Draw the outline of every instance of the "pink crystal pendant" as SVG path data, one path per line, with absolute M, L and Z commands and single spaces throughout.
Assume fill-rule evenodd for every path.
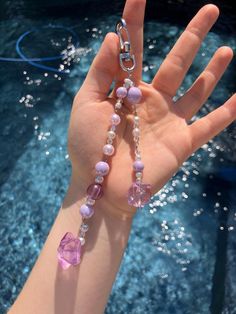
M 141 182 L 134 182 L 131 186 L 128 191 L 128 204 L 135 207 L 141 207 L 148 203 L 148 202 L 151 197 L 151 185 L 149 184 L 144 184 Z
M 59 264 L 63 269 L 67 269 L 72 265 L 76 265 L 80 263 L 81 249 L 81 243 L 78 237 L 74 237 L 73 233 L 67 232 L 61 240 L 61 241 L 57 250 L 58 254 L 57 255 Z

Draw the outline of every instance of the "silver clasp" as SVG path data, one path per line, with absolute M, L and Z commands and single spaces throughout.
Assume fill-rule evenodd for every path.
M 130 49 L 131 51 L 130 39 L 128 31 L 125 20 L 122 18 L 117 22 L 116 27 L 116 33 L 118 34 L 120 42 L 120 56 L 119 54 L 120 65 L 122 69 L 130 74 L 134 69 L 136 65 L 135 60 L 135 56 L 132 54 L 131 56 Z M 125 41 L 122 34 L 122 30 L 124 30 L 126 35 L 126 39 Z M 124 60 L 126 62 L 131 62 L 131 66 L 127 66 L 124 64 Z

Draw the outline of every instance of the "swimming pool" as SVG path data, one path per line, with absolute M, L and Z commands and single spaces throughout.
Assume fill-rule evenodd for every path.
M 70 174 L 70 167 L 66 146 L 68 121 L 73 97 L 82 82 L 106 32 L 113 30 L 115 22 L 120 15 L 108 7 L 110 14 L 104 12 L 105 3 L 99 9 L 89 5 L 90 10 L 82 11 L 72 15 L 69 4 L 67 12 L 61 9 L 62 2 L 47 8 L 48 12 L 54 8 L 53 14 L 44 15 L 35 10 L 41 4 L 31 1 L 26 7 L 23 1 L 16 1 L 13 14 L 7 13 L 0 23 L 0 57 L 19 58 L 15 50 L 18 39 L 18 46 L 24 55 L 31 59 L 57 56 L 64 50 L 64 59 L 37 63 L 54 69 L 40 69 L 34 65 L 18 61 L 0 61 L 0 79 L 1 93 L 0 116 L 1 120 L 0 129 L 1 138 L 0 145 L 0 180 L 1 194 L 0 229 L 1 239 L 0 254 L 1 258 L 0 269 L 0 312 L 4 313 L 17 296 L 37 257 L 66 192 Z M 218 313 L 231 314 L 236 313 L 236 256 L 236 200 L 235 191 L 236 127 L 232 126 L 213 141 L 203 147 L 187 161 L 176 175 L 153 199 L 149 206 L 137 214 L 125 256 L 106 309 L 107 314 L 119 313 L 192 314 Z M 144 79 L 149 82 L 163 58 L 182 30 L 182 26 L 166 20 L 159 21 L 147 17 L 145 29 Z M 222 25 L 207 37 L 178 94 L 183 92 L 202 69 L 218 46 L 229 45 L 236 50 L 236 41 L 229 28 L 225 31 Z M 233 63 L 214 93 L 200 113 L 200 116 L 219 105 L 234 91 L 235 74 Z M 59 67 L 62 71 L 69 69 L 70 73 L 60 74 L 56 71 Z M 4 4 L 6 8 L 11 5 L 7 0 Z

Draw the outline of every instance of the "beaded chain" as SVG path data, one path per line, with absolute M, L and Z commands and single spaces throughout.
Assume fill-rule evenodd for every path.
M 72 265 L 74 266 L 79 264 L 81 260 L 81 255 L 82 247 L 85 243 L 85 236 L 89 229 L 89 227 L 86 221 L 93 216 L 95 202 L 103 196 L 103 190 L 102 185 L 105 176 L 109 174 L 110 168 L 108 162 L 108 158 L 114 154 L 115 150 L 113 143 L 116 136 L 117 127 L 121 121 L 119 111 L 124 103 L 125 98 L 130 106 L 131 104 L 134 115 L 133 122 L 133 128 L 132 132 L 135 149 L 135 160 L 133 164 L 133 169 L 135 173 L 136 180 L 132 184 L 128 191 L 128 204 L 135 207 L 142 207 L 148 202 L 151 196 L 151 188 L 150 184 L 144 184 L 142 180 L 144 165 L 141 159 L 139 147 L 140 134 L 139 119 L 136 108 L 142 97 L 141 90 L 137 87 L 134 86 L 134 82 L 130 78 L 135 66 L 135 56 L 130 54 L 130 43 L 129 34 L 127 29 L 125 20 L 121 19 L 116 26 L 116 31 L 120 40 L 120 53 L 119 60 L 122 69 L 127 72 L 129 77 L 124 79 L 123 86 L 117 87 L 116 92 L 117 100 L 115 104 L 114 112 L 110 118 L 110 129 L 108 130 L 106 143 L 103 147 L 104 160 L 98 162 L 95 166 L 96 176 L 93 183 L 88 186 L 87 191 L 87 195 L 85 203 L 81 205 L 80 210 L 79 210 L 82 217 L 82 221 L 79 230 L 78 236 L 74 236 L 70 231 L 66 233 L 61 240 L 57 252 L 58 262 L 63 269 L 67 269 Z M 122 31 L 126 31 L 126 41 L 123 40 Z M 129 61 L 133 64 L 129 68 L 124 64 Z

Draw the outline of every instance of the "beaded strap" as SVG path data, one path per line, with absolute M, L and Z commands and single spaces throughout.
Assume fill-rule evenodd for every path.
M 103 152 L 105 159 L 98 162 L 95 166 L 96 176 L 93 183 L 88 186 L 86 202 L 80 207 L 80 213 L 82 217 L 82 223 L 81 223 L 78 236 L 74 236 L 70 231 L 66 233 L 61 240 L 57 250 L 58 262 L 63 269 L 67 269 L 72 265 L 74 266 L 79 264 L 81 260 L 82 247 L 85 243 L 85 237 L 89 227 L 86 221 L 93 216 L 95 202 L 103 196 L 103 190 L 102 186 L 105 176 L 109 174 L 110 168 L 108 162 L 108 158 L 114 154 L 115 150 L 113 144 L 116 134 L 117 126 L 121 123 L 121 118 L 118 111 L 121 109 L 125 99 L 127 100 L 128 104 L 132 106 L 134 116 L 133 131 L 132 131 L 135 147 L 135 160 L 133 164 L 133 169 L 135 172 L 136 180 L 131 186 L 128 191 L 128 204 L 135 207 L 142 207 L 147 203 L 151 196 L 151 185 L 142 183 L 142 175 L 144 167 L 139 149 L 140 130 L 139 125 L 139 119 L 136 108 L 142 97 L 141 90 L 137 87 L 134 86 L 134 82 L 130 79 L 131 74 L 135 67 L 135 56 L 130 54 L 130 41 L 124 41 L 121 32 L 124 28 L 129 39 L 125 21 L 122 19 L 117 23 L 116 30 L 119 36 L 121 49 L 120 54 L 120 62 L 121 68 L 129 73 L 129 78 L 124 79 L 123 86 L 117 88 L 116 92 L 117 100 L 115 104 L 114 112 L 110 118 L 110 129 L 108 130 L 106 143 L 103 147 Z M 127 67 L 124 63 L 131 60 L 132 66 Z

